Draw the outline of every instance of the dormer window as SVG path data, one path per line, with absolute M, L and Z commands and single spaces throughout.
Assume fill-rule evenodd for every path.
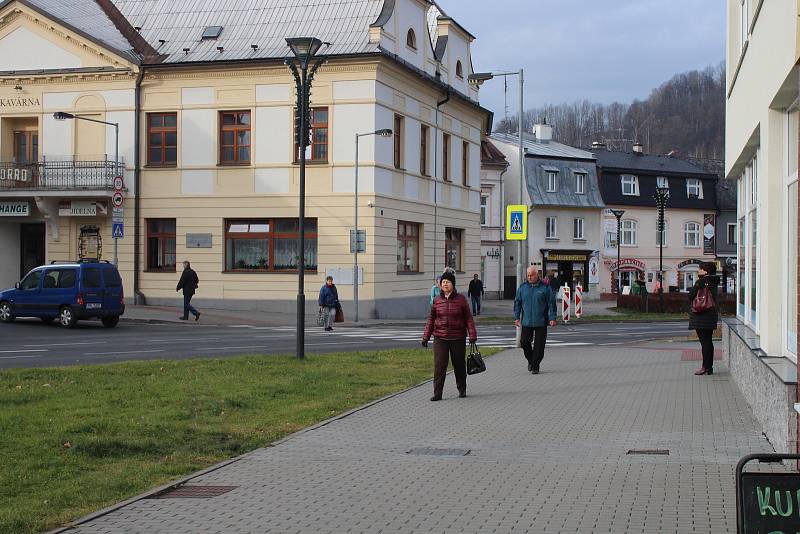
M 547 181 L 547 192 L 557 192 L 558 188 L 558 171 L 546 171 Z
M 463 67 L 461 61 L 459 60 L 456 65 L 456 76 L 461 79 L 463 79 Z
M 576 185 L 575 190 L 576 194 L 585 194 L 585 189 L 586 173 L 575 173 Z
M 660 188 L 669 188 L 669 182 L 667 177 L 662 176 L 658 176 L 657 179 L 657 187 Z
M 413 50 L 417 50 L 417 42 L 415 33 L 413 29 L 414 28 L 412 28 L 408 30 L 407 37 L 407 46 Z
M 621 175 L 622 194 L 626 196 L 639 196 L 638 177 L 633 175 Z
M 201 40 L 214 40 L 218 39 L 221 34 L 223 30 L 223 26 L 210 26 L 205 28 L 202 35 Z
M 698 179 L 687 179 L 687 195 L 691 198 L 698 198 L 698 199 L 703 197 L 703 193 L 701 181 Z

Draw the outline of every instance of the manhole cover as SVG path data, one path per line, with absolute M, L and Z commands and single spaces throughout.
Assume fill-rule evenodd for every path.
M 465 456 L 470 453 L 470 449 L 445 449 L 425 447 L 421 448 L 415 448 L 407 451 L 407 454 L 418 455 L 443 456 Z
M 181 486 L 179 487 L 170 489 L 149 498 L 156 499 L 181 498 L 211 498 L 219 496 L 231 491 L 238 486 Z
M 626 455 L 670 455 L 670 450 L 653 449 L 633 449 L 627 451 Z

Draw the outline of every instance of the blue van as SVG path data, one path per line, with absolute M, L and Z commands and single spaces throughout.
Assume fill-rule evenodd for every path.
M 105 327 L 112 328 L 116 326 L 125 309 L 122 280 L 116 266 L 106 261 L 101 262 L 84 260 L 74 263 L 56 263 L 32 269 L 14 288 L 0 291 L 0 322 L 11 322 L 18 317 L 37 317 L 46 323 L 57 319 L 62 326 L 72 328 L 77 324 L 78 320 L 99 318 Z

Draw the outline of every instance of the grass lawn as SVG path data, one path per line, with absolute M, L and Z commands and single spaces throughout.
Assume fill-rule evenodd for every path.
M 36 532 L 61 525 L 91 512 L 216 463 L 266 445 L 286 435 L 390 393 L 398 391 L 430 378 L 432 371 L 432 351 L 422 349 L 316 355 L 302 361 L 278 356 L 172 361 L 152 361 L 62 368 L 11 370 L 0 373 L 0 532 Z

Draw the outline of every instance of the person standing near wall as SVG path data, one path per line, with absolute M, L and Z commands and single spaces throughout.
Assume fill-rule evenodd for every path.
M 332 331 L 335 319 L 337 307 L 340 305 L 339 301 L 338 292 L 332 276 L 327 276 L 325 284 L 321 287 L 319 295 L 318 303 L 323 312 L 324 322 L 324 331 Z
M 481 302 L 484 292 L 483 282 L 479 279 L 479 275 L 476 273 L 473 278 L 469 283 L 467 296 L 470 298 L 471 302 L 473 315 L 480 315 L 481 309 Z
M 694 375 L 712 375 L 714 355 L 713 334 L 717 327 L 719 316 L 719 309 L 717 305 L 719 278 L 716 274 L 716 265 L 712 262 L 703 262 L 698 272 L 699 277 L 689 293 L 690 310 L 689 315 L 689 329 L 695 329 L 702 348 L 702 367 L 695 371 Z M 708 310 L 698 313 L 692 310 L 693 303 L 699 292 L 706 287 L 713 300 L 713 306 Z

